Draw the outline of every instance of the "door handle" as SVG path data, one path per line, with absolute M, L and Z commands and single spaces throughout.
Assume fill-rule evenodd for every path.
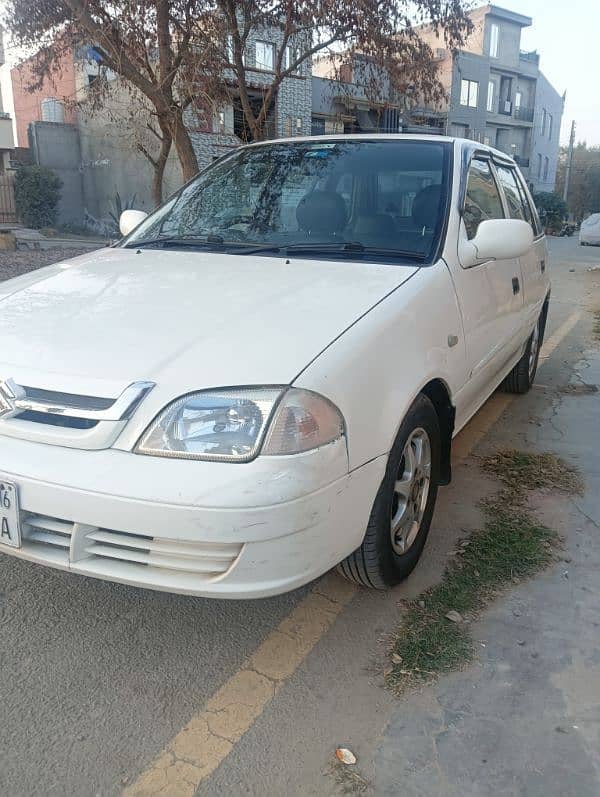
M 520 291 L 520 285 L 518 277 L 513 277 L 512 282 L 512 283 L 513 294 L 517 295 Z
M 542 273 L 546 272 L 545 271 L 546 265 L 545 259 L 542 259 L 540 262 L 540 268 Z

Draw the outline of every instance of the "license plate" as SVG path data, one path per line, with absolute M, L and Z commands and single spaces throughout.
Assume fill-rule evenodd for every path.
M 16 485 L 10 482 L 0 480 L 0 548 L 2 545 L 17 548 L 21 548 L 21 535 L 17 489 Z

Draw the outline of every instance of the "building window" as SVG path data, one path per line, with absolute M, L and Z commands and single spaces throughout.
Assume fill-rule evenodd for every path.
M 520 109 L 522 102 L 522 92 L 520 91 L 516 91 L 514 105 L 515 109 Z
M 493 112 L 494 94 L 494 81 L 490 80 L 488 84 L 487 105 L 487 112 Z
M 462 79 L 461 82 L 460 105 L 476 108 L 478 100 L 478 82 L 469 80 Z
M 297 57 L 297 53 L 293 47 L 286 46 L 284 53 L 283 64 L 283 68 L 287 70 L 296 61 Z
M 549 141 L 552 137 L 553 127 L 553 119 L 552 115 L 548 113 L 547 115 L 548 137 Z
M 274 45 L 271 43 L 260 41 L 256 41 L 256 68 L 273 72 L 274 66 Z
M 537 174 L 537 178 L 539 179 L 541 178 L 542 160 L 542 156 L 538 152 L 537 157 L 537 168 L 536 172 Z
M 545 156 L 544 161 L 543 181 L 546 182 L 548 178 L 549 166 L 549 158 Z
M 489 55 L 493 58 L 497 58 L 498 54 L 499 28 L 497 24 L 492 24 L 490 31 L 490 38 Z
M 546 110 L 542 108 L 541 123 L 541 135 L 543 136 L 545 135 L 546 127 L 546 117 L 547 119 Z

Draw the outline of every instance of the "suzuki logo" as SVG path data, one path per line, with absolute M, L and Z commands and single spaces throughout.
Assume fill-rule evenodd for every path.
M 25 392 L 22 387 L 17 385 L 12 378 L 0 382 L 0 417 L 2 417 L 9 413 L 12 413 L 15 409 L 15 403 L 17 399 L 25 397 Z

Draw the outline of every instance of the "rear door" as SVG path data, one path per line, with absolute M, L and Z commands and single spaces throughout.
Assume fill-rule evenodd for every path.
M 540 314 L 549 286 L 547 271 L 547 251 L 545 238 L 533 205 L 520 175 L 515 167 L 497 163 L 496 170 L 499 184 L 503 192 L 507 214 L 510 218 L 524 220 L 532 226 L 535 241 L 529 252 L 520 258 L 520 267 L 522 279 L 521 291 L 523 295 L 523 314 L 522 323 L 524 340 L 530 335 Z

